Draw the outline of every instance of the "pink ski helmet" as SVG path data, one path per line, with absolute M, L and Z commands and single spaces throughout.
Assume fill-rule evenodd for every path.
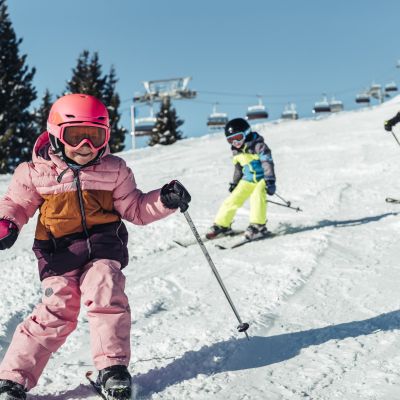
M 108 112 L 104 104 L 94 96 L 83 94 L 69 94 L 58 99 L 53 105 L 50 110 L 47 122 L 47 131 L 55 138 L 65 145 L 66 144 L 76 149 L 82 146 L 86 143 L 94 150 L 100 150 L 106 146 L 110 138 L 110 134 L 109 117 Z

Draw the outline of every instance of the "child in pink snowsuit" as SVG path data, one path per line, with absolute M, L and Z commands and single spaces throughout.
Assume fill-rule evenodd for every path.
M 21 163 L 16 169 L 6 195 L 0 202 L 0 250 L 11 247 L 21 229 L 39 208 L 39 212 L 33 249 L 38 259 L 39 273 L 43 288 L 43 297 L 30 316 L 18 326 L 7 352 L 0 365 L 0 393 L 8 393 L 9 398 L 26 399 L 25 392 L 35 386 L 52 353 L 56 351 L 76 327 L 81 302 L 86 306 L 90 329 L 92 355 L 95 367 L 99 370 L 98 382 L 107 396 L 118 392 L 122 399 L 129 398 L 131 378 L 127 369 L 130 358 L 130 310 L 127 297 L 124 292 L 125 278 L 121 270 L 128 264 L 127 231 L 122 219 L 141 225 L 147 224 L 168 216 L 178 208 L 187 209 L 191 196 L 177 180 L 149 193 L 142 193 L 136 186 L 134 175 L 121 158 L 110 154 L 108 144 L 110 136 L 109 118 L 106 107 L 95 97 L 79 94 L 71 94 L 59 98 L 51 108 L 46 131 L 38 138 L 33 151 L 32 162 Z

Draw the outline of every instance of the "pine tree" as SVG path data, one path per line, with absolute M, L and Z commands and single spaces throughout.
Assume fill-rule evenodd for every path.
M 112 66 L 108 75 L 104 88 L 102 99 L 104 103 L 107 107 L 109 113 L 111 130 L 110 147 L 112 153 L 118 152 L 123 150 L 125 146 L 124 144 L 125 136 L 127 131 L 124 127 L 119 126 L 120 116 L 118 109 L 120 105 L 120 99 L 119 94 L 115 92 L 117 80 L 115 70 L 113 66 Z
M 120 116 L 119 110 L 120 100 L 118 93 L 115 91 L 117 79 L 114 67 L 111 67 L 109 74 L 102 76 L 102 70 L 97 51 L 90 57 L 90 52 L 85 49 L 78 58 L 77 65 L 73 70 L 73 75 L 70 81 L 67 82 L 67 93 L 82 93 L 92 95 L 101 100 L 107 107 L 109 113 L 111 130 L 110 148 L 112 153 L 124 150 L 124 144 L 126 129 L 119 126 Z
M 42 98 L 41 104 L 38 109 L 35 109 L 35 113 L 34 113 L 37 132 L 44 132 L 47 128 L 47 120 L 50 110 L 51 107 L 53 103 L 52 98 L 52 96 L 48 89 L 46 89 L 45 93 Z
M 88 50 L 84 50 L 78 58 L 77 65 L 72 71 L 73 72 L 72 79 L 67 84 L 67 93 L 82 93 L 94 96 L 101 99 L 103 94 L 104 86 L 107 80 L 107 76 L 102 77 L 101 64 L 100 66 L 98 54 L 96 51 L 91 58 Z
M 152 146 L 156 144 L 168 145 L 174 143 L 178 140 L 182 139 L 182 133 L 178 129 L 185 121 L 178 119 L 175 108 L 171 108 L 171 102 L 169 97 L 165 97 L 162 102 L 159 113 L 156 116 L 157 121 L 154 128 L 150 138 L 149 145 Z
M 0 114 L 0 174 L 12 172 L 19 163 L 30 160 L 33 146 L 38 134 L 35 130 L 34 125 L 34 116 L 28 109 L 31 104 L 36 98 L 36 91 L 32 85 L 32 81 L 35 73 L 35 68 L 30 69 L 26 64 L 26 55 L 19 55 L 19 46 L 23 40 L 17 38 L 8 14 L 8 10 L 5 0 L 0 0 Z

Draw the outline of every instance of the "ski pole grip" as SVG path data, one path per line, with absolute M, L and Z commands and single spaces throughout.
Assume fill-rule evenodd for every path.
M 189 207 L 188 203 L 185 202 L 181 202 L 179 205 L 180 212 L 183 213 L 187 211 Z

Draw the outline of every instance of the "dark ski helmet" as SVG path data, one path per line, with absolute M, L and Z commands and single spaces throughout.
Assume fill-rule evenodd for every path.
M 236 118 L 231 120 L 226 124 L 225 129 L 225 134 L 228 141 L 233 147 L 240 148 L 244 144 L 246 137 L 251 133 L 251 128 L 249 124 L 245 119 L 241 118 Z

